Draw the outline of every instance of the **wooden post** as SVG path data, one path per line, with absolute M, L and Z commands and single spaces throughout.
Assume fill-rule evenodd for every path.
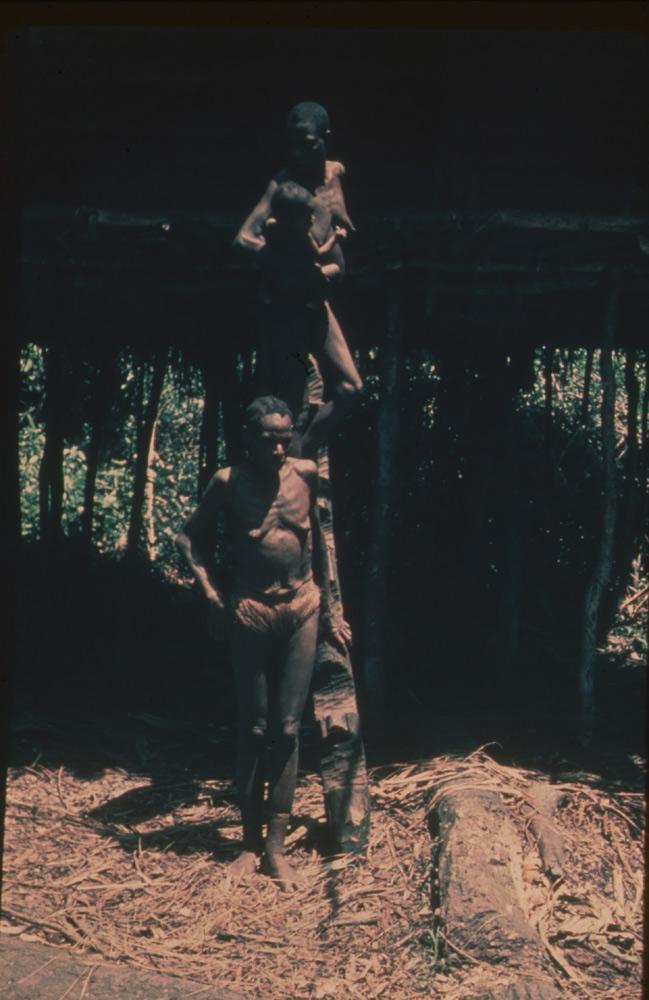
M 592 741 L 595 718 L 594 677 L 594 665 L 598 634 L 597 629 L 602 596 L 611 576 L 616 514 L 615 428 L 614 423 L 615 393 L 615 378 L 612 361 L 612 352 L 615 339 L 617 319 L 617 292 L 611 291 L 607 300 L 603 342 L 600 354 L 600 369 L 602 384 L 601 427 L 603 474 L 603 521 L 599 548 L 594 569 L 584 597 L 582 643 L 579 684 L 580 692 L 581 740 L 584 745 L 589 745 Z
M 365 642 L 364 679 L 371 711 L 378 723 L 383 718 L 388 697 L 388 683 L 384 653 L 385 631 L 388 603 L 388 564 L 390 552 L 390 538 L 395 496 L 395 484 L 394 469 L 399 437 L 400 407 L 401 339 L 400 291 L 397 275 L 387 285 L 386 335 L 379 354 L 380 367 L 379 408 L 377 434 L 377 471 L 372 502 L 371 527 L 365 595 Z

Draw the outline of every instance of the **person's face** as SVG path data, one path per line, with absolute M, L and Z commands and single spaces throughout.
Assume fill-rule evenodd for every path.
M 325 136 L 320 132 L 315 124 L 307 120 L 303 120 L 295 123 L 289 131 L 289 151 L 292 162 L 298 166 L 310 167 L 322 163 L 326 157 L 326 151 Z
M 277 414 L 268 414 L 263 416 L 251 430 L 249 445 L 249 459 L 261 472 L 278 472 L 286 460 L 293 433 L 292 421 L 288 416 Z

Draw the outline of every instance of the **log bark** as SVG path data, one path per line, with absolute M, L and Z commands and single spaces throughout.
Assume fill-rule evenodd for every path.
M 157 417 L 160 399 L 166 371 L 168 351 L 162 348 L 154 357 L 151 387 L 144 415 L 138 430 L 137 441 L 137 452 L 131 512 L 127 541 L 127 555 L 133 557 L 137 553 L 142 531 L 147 470 L 152 438 Z
M 396 492 L 395 465 L 399 436 L 400 414 L 401 340 L 401 305 L 398 284 L 393 280 L 388 283 L 386 336 L 380 350 L 380 378 L 377 438 L 377 474 L 373 493 L 365 600 L 364 679 L 372 710 L 379 722 L 383 718 L 388 698 L 388 683 L 385 660 L 385 628 L 387 619 L 390 537 Z
M 565 845 L 563 838 L 553 822 L 557 808 L 567 799 L 565 793 L 551 786 L 538 783 L 531 794 L 536 810 L 530 821 L 530 828 L 535 837 L 544 870 L 549 877 L 554 880 L 559 879 L 564 874 Z
M 505 970 L 512 974 L 507 986 L 497 986 L 495 993 L 485 987 L 463 994 L 463 1000 L 501 1000 L 505 995 L 512 1000 L 554 1000 L 560 996 L 551 978 L 544 971 L 545 956 L 540 937 L 527 919 L 523 891 L 522 850 L 520 839 L 499 794 L 493 791 L 456 788 L 441 795 L 430 817 L 431 831 L 433 835 L 433 871 L 437 873 L 434 885 L 433 904 L 438 912 L 442 937 L 449 945 L 448 959 L 460 952 L 475 961 L 497 964 L 502 977 Z
M 148 968 L 140 969 L 105 960 L 103 955 L 89 955 L 67 948 L 55 947 L 4 935 L 0 954 L 0 978 L 3 988 L 3 1000 L 27 1000 L 32 997 L 41 1000 L 79 1000 L 85 996 L 89 1000 L 115 1000 L 122 997 L 132 1000 L 186 1000 L 194 993 L 198 1000 L 248 1000 L 242 993 L 232 991 L 225 986 L 210 985 L 197 987 L 196 981 L 163 974 Z
M 612 354 L 617 316 L 617 295 L 611 291 L 607 301 L 603 342 L 600 357 L 600 369 L 602 384 L 601 427 L 603 476 L 603 498 L 602 529 L 596 563 L 584 597 L 582 635 L 579 681 L 580 705 L 580 732 L 582 743 L 588 746 L 592 740 L 595 718 L 594 679 L 594 665 L 598 634 L 598 626 L 600 607 L 605 588 L 610 580 L 613 562 L 617 491 L 616 486 L 614 410 L 615 406 L 615 377 L 612 362 Z

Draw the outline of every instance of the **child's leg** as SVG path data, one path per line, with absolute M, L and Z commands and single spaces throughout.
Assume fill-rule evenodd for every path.
M 303 436 L 303 454 L 308 455 L 316 450 L 358 397 L 363 388 L 363 384 L 340 326 L 328 302 L 325 302 L 326 330 L 322 342 L 313 352 L 320 366 L 325 385 L 325 399 Z
M 328 302 L 324 302 L 328 321 L 326 334 L 322 350 L 323 360 L 326 369 L 330 369 L 332 374 L 332 395 L 344 398 L 352 399 L 362 391 L 363 384 L 340 326 Z M 325 377 L 328 382 L 327 371 Z

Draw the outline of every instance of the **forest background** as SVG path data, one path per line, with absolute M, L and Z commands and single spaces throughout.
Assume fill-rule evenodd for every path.
M 493 33 L 221 32 L 72 28 L 29 28 L 14 49 L 16 153 L 22 233 L 14 384 L 21 542 L 17 613 L 21 649 L 16 704 L 132 702 L 231 716 L 225 650 L 208 645 L 201 606 L 189 589 L 171 540 L 217 466 L 241 458 L 240 417 L 255 388 L 255 279 L 229 252 L 230 237 L 282 157 L 282 111 L 307 93 L 331 107 L 335 154 L 349 166 L 348 199 L 359 232 L 349 243 L 350 277 L 335 302 L 367 388 L 364 399 L 331 444 L 337 544 L 362 702 L 369 646 L 380 643 L 383 697 L 400 738 L 425 740 L 440 717 L 462 720 L 477 739 L 514 731 L 540 741 L 576 736 L 584 707 L 584 656 L 594 663 L 600 722 L 615 743 L 641 737 L 647 598 L 647 357 L 642 335 L 646 306 L 646 130 L 643 126 L 644 39 L 627 35 Z M 314 53 L 337 52 L 335 69 L 324 87 Z M 272 73 L 273 91 L 259 86 Z

